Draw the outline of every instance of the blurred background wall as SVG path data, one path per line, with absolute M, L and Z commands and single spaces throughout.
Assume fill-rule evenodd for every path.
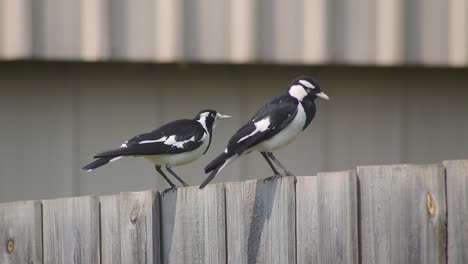
M 443 159 L 468 158 L 468 73 L 466 69 L 468 41 L 467 16 L 468 6 L 464 0 L 438 1 L 381 1 L 361 0 L 339 1 L 312 0 L 294 1 L 212 1 L 202 0 L 106 1 L 0 0 L 0 202 L 91 194 L 103 194 L 168 187 L 148 161 L 133 158 L 123 159 L 88 174 L 79 170 L 96 152 L 117 146 L 124 140 L 178 118 L 191 118 L 201 109 L 212 108 L 234 117 L 217 126 L 213 144 L 208 153 L 195 163 L 175 168 L 189 184 L 198 185 L 204 178 L 202 168 L 223 149 L 228 137 L 269 98 L 284 91 L 292 78 L 308 73 L 318 79 L 331 101 L 318 100 L 318 113 L 311 125 L 292 145 L 278 152 L 278 158 L 297 175 L 313 175 L 320 171 L 345 170 L 358 165 L 437 162 Z M 229 165 L 214 182 L 238 181 L 269 176 L 271 172 L 259 154 L 252 154 Z
M 468 4 L 466 0 L 345 0 L 217 0 L 99 0 L 0 0 L 0 57 L 7 59 L 25 59 L 109 60 L 167 62 L 178 61 L 243 63 L 249 62 L 325 64 L 332 63 L 383 65 L 421 64 L 458 66 L 468 64 Z

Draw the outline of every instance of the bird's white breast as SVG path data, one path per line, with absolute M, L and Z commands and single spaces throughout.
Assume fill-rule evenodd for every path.
M 269 139 L 264 141 L 256 146 L 254 149 L 260 151 L 266 151 L 270 152 L 285 146 L 292 142 L 296 137 L 302 130 L 305 124 L 306 120 L 306 115 L 301 103 L 298 103 L 298 110 L 296 115 L 290 124 L 284 128 L 278 133 L 274 136 Z
M 205 133 L 204 137 L 202 138 L 203 142 L 199 147 L 193 150 L 177 154 L 167 154 L 157 155 L 143 156 L 148 160 L 153 163 L 159 165 L 166 165 L 175 166 L 187 164 L 192 162 L 202 156 L 208 146 L 209 142 L 209 136 Z

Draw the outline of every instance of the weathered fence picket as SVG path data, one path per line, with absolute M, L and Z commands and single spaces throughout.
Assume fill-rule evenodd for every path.
M 37 264 L 42 263 L 42 229 L 41 231 L 42 222 L 41 203 L 38 201 L 21 201 L 9 203 L 0 204 L 0 263 L 4 264 L 27 263 L 33 263 Z
M 434 164 L 432 165 L 403 165 L 358 167 L 358 172 L 360 184 L 360 221 L 362 263 L 446 263 L 446 209 L 444 172 L 442 166 Z
M 319 173 L 318 177 L 297 177 L 296 195 L 297 239 L 297 263 L 358 263 L 358 227 L 357 192 L 357 179 L 355 171 L 342 171 L 344 172 Z
M 162 243 L 163 263 L 205 263 L 209 264 L 222 263 L 226 261 L 225 210 L 225 192 L 223 184 L 208 185 L 205 189 L 200 191 L 197 186 L 193 187 L 179 189 L 175 192 L 166 193 L 161 199 L 162 207 Z
M 101 235 L 101 264 L 108 264 L 121 263 L 121 244 L 120 221 L 117 220 L 120 219 L 120 195 L 110 195 L 106 196 L 99 196 L 100 203 Z
M 319 263 L 341 263 L 358 264 L 358 231 L 357 190 L 357 180 L 355 171 L 342 171 L 344 172 L 319 173 L 317 186 L 319 231 Z
M 114 219 L 120 221 L 121 247 L 121 263 L 161 263 L 160 242 L 160 209 L 159 192 L 151 190 L 147 191 L 135 192 L 125 192 L 120 194 L 120 219 Z
M 459 263 L 468 263 L 468 160 L 458 160 L 456 161 L 449 161 L 443 162 L 446 168 L 447 196 L 448 244 L 448 263 L 452 264 Z
M 296 194 L 296 229 L 300 231 L 296 233 L 297 263 L 300 264 L 306 264 L 319 263 L 319 229 L 317 188 L 318 176 L 302 176 L 297 177 Z
M 64 198 L 60 199 L 46 200 L 42 201 L 43 211 L 43 230 L 42 234 L 43 240 L 43 255 L 44 263 L 99 263 L 100 258 L 99 241 L 99 202 L 97 197 L 93 196 L 84 196 L 82 197 Z
M 237 183 L 213 184 L 200 191 L 195 185 L 162 195 L 157 191 L 126 192 L 115 195 L 78 197 L 48 200 L 17 202 L 0 204 L 0 263 L 104 263 L 300 263 L 461 263 L 468 263 L 468 175 L 468 159 L 427 165 L 364 166 L 352 171 L 321 173 L 317 176 L 283 177 L 272 181 L 254 180 Z
M 276 180 L 265 182 L 262 180 L 253 180 L 241 183 L 230 183 L 226 184 L 226 208 L 228 215 L 226 221 L 227 229 L 228 263 L 295 263 L 295 198 L 294 177 L 284 177 Z

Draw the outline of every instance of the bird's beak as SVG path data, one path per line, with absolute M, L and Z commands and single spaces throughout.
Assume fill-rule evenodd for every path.
M 323 99 L 328 100 L 330 99 L 325 93 L 321 92 L 317 94 L 316 95 L 316 96 Z
M 217 113 L 217 117 L 222 119 L 231 118 L 231 116 L 227 115 L 222 115 L 224 114 Z

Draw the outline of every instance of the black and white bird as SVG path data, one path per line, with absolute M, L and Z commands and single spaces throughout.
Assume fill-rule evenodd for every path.
M 272 161 L 278 165 L 284 172 L 287 176 L 293 176 L 276 158 L 273 154 L 274 151 L 287 145 L 293 141 L 300 132 L 307 128 L 314 117 L 316 112 L 314 99 L 319 98 L 329 100 L 328 96 L 322 92 L 318 83 L 310 77 L 302 76 L 294 80 L 285 93 L 272 99 L 260 108 L 254 116 L 231 137 L 226 148 L 223 153 L 216 158 L 205 167 L 205 173 L 210 173 L 206 180 L 200 185 L 200 189 L 204 188 L 225 166 L 233 161 L 240 156 L 255 151 L 260 152 L 273 171 L 274 175 L 265 180 L 270 180 L 282 175 L 278 171 L 272 163 Z
M 90 171 L 123 157 L 131 156 L 142 157 L 155 164 L 156 171 L 172 186 L 164 191 L 175 190 L 177 187 L 165 174 L 162 169 L 163 165 L 184 187 L 189 185 L 171 169 L 174 166 L 184 165 L 194 161 L 207 152 L 210 146 L 214 129 L 217 123 L 218 119 L 229 118 L 230 116 L 221 114 L 213 110 L 203 110 L 197 114 L 194 119 L 183 119 L 174 121 L 164 125 L 150 132 L 138 135 L 124 142 L 119 148 L 103 152 L 94 156 L 95 160 L 81 169 Z

